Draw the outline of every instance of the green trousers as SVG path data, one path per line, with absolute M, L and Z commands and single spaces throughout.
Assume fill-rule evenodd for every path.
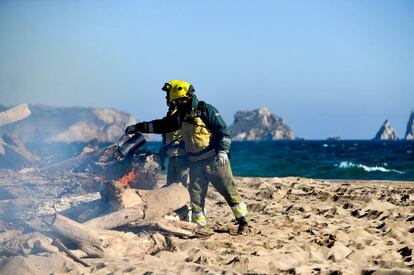
M 188 162 L 184 156 L 179 156 L 177 157 L 171 157 L 169 158 L 167 174 L 167 181 L 166 186 L 168 186 L 172 184 L 173 183 L 181 182 L 184 186 L 188 187 L 189 169 Z
M 217 163 L 217 157 L 213 157 L 205 160 L 190 162 L 190 179 L 189 190 L 193 212 L 193 221 L 202 226 L 206 226 L 206 219 L 204 211 L 205 203 L 205 198 L 207 193 L 209 181 L 213 185 L 218 192 L 222 195 L 232 210 L 238 222 L 248 222 L 247 208 L 238 192 L 234 182 L 230 162 L 226 165 L 222 166 Z

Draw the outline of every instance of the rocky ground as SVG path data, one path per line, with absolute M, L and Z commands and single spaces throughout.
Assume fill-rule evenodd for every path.
M 69 273 L 74 274 L 236 274 L 280 274 L 414 274 L 414 264 L 412 252 L 414 246 L 414 182 L 347 181 L 339 180 L 318 180 L 299 178 L 236 178 L 236 182 L 251 213 L 251 233 L 245 236 L 235 234 L 237 226 L 229 208 L 212 186 L 209 190 L 207 202 L 208 227 L 191 236 L 186 236 L 135 225 L 122 229 L 133 242 L 137 236 L 152 234 L 146 242 L 163 243 L 158 248 L 152 249 L 145 254 L 127 253 L 120 247 L 113 244 L 113 256 L 93 258 L 81 258 L 89 267 L 79 264 L 61 253 L 41 250 L 18 256 L 0 252 L 0 274 L 17 274 L 23 270 L 29 274 Z M 83 202 L 90 203 L 100 195 L 80 174 L 75 177 L 61 175 L 58 182 L 68 186 L 64 195 L 52 188 L 54 196 L 50 196 L 46 201 L 53 201 L 63 212 Z M 5 195 L 0 200 L 0 208 L 18 197 L 16 190 L 24 185 L 27 194 L 39 194 L 39 187 L 35 193 L 30 176 L 26 175 L 26 180 L 0 181 L 0 188 Z M 11 228 L 13 223 L 6 221 L 7 213 L 3 208 L 0 231 L 10 230 L 25 231 L 24 227 Z M 36 209 L 47 214 L 48 204 Z M 171 214 L 164 219 L 175 219 L 175 215 Z M 37 195 L 37 200 L 43 200 L 43 196 Z M 11 244 L 2 242 L 3 248 Z M 30 242 L 23 245 L 30 247 Z

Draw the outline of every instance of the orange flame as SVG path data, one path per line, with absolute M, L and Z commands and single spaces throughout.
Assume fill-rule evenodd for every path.
M 136 180 L 137 176 L 137 175 L 134 170 L 130 171 L 130 172 L 119 179 L 118 178 L 117 182 L 124 186 L 127 185 L 131 186 L 134 180 Z

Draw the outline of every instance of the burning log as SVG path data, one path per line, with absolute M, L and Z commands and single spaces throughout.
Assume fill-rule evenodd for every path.
M 153 189 L 161 177 L 161 167 L 159 163 L 159 159 L 156 154 L 140 151 L 124 158 L 120 154 L 116 145 L 111 146 L 88 153 L 79 155 L 69 159 L 47 166 L 41 168 L 41 171 L 60 174 L 64 171 L 87 172 L 99 177 L 105 182 L 118 181 L 123 180 L 131 187 L 142 189 Z
M 158 181 L 161 177 L 161 167 L 159 161 L 159 157 L 155 154 L 143 152 L 124 158 L 119 159 L 117 151 L 108 148 L 100 158 L 98 163 L 103 167 L 102 171 L 100 175 L 107 181 L 117 181 L 134 188 L 150 190 L 155 188 Z M 113 160 L 114 156 L 116 160 Z
M 141 197 L 137 194 L 136 189 L 131 189 L 128 184 L 121 181 L 112 181 L 111 183 L 107 183 L 100 192 L 101 198 L 107 201 L 111 205 L 113 209 L 118 210 L 132 208 L 141 207 L 145 204 Z

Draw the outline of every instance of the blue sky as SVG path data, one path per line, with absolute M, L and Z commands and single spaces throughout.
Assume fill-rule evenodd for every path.
M 379 0 L 343 1 L 151 1 L 74 1 L 13 1 L 1 0 L 0 5 L 0 104 L 12 105 L 24 102 L 64 106 L 111 107 L 131 113 L 138 119 L 147 120 L 163 116 L 166 110 L 163 93 L 160 89 L 164 82 L 173 79 L 187 80 L 194 85 L 199 98 L 212 104 L 219 109 L 228 124 L 233 123 L 233 114 L 238 110 L 250 110 L 265 106 L 275 114 L 282 117 L 299 137 L 318 139 L 338 135 L 344 138 L 372 138 L 385 119 L 389 118 L 399 136 L 403 136 L 410 111 L 414 106 L 414 1 L 408 0 L 383 1 Z

